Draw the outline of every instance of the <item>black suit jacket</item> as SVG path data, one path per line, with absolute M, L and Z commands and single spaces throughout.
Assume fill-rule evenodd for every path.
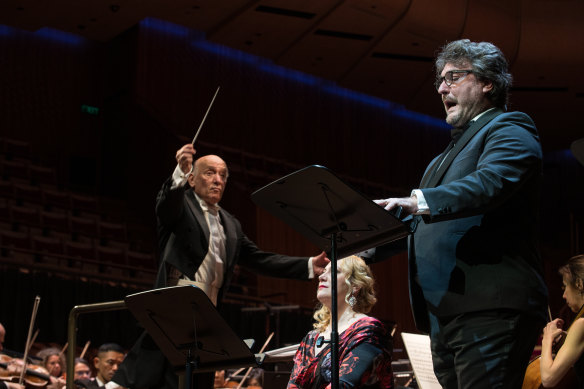
M 171 189 L 172 177 L 164 183 L 158 195 L 156 211 L 162 256 L 162 261 L 157 282 L 158 287 L 165 287 L 166 280 L 165 263 L 170 264 L 187 276 L 192 279 L 207 254 L 210 234 L 203 211 L 192 190 L 188 185 Z M 249 268 L 263 275 L 299 279 L 308 279 L 308 257 L 293 257 L 262 251 L 243 233 L 240 222 L 223 208 L 219 212 L 226 236 L 226 256 L 224 270 L 224 282 L 218 298 L 219 302 L 229 285 L 235 265 L 239 264 Z
M 84 379 L 76 380 L 74 381 L 75 385 L 77 388 L 96 389 L 103 389 L 106 387 L 104 386 L 100 386 L 95 378 L 93 379 Z
M 429 208 L 430 214 L 414 217 L 414 234 L 409 238 L 410 284 L 410 297 L 416 325 L 421 331 L 429 332 L 428 310 L 438 317 L 447 317 L 469 312 L 505 308 L 534 313 L 544 320 L 547 303 L 547 289 L 543 280 L 541 262 L 537 246 L 541 173 L 541 149 L 535 125 L 527 115 L 519 112 L 506 113 L 496 108 L 486 113 L 467 129 L 441 165 L 442 155 L 435 158 L 427 168 L 420 186 Z M 383 254 L 383 250 L 378 250 L 377 259 Z
M 156 283 L 156 287 L 166 287 L 166 264 L 170 264 L 192 279 L 207 254 L 210 234 L 203 212 L 191 188 L 187 185 L 171 189 L 172 177 L 163 184 L 157 197 L 156 212 L 158 221 L 159 243 L 162 253 L 160 268 Z M 224 270 L 224 282 L 218 296 L 218 303 L 227 289 L 233 274 L 234 267 L 238 263 L 265 275 L 299 279 L 308 279 L 308 257 L 292 257 L 261 251 L 243 232 L 239 221 L 222 208 L 219 212 L 226 237 L 226 256 Z M 138 340 L 112 379 L 125 387 L 140 388 L 175 388 L 177 377 L 173 373 L 164 356 L 149 336 L 145 332 Z

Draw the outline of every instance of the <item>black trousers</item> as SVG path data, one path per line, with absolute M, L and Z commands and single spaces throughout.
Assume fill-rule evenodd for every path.
M 430 314 L 431 330 L 431 345 L 434 370 L 437 377 L 444 389 L 468 389 L 521 388 L 526 368 L 535 345 L 545 323 L 538 317 L 514 310 L 498 310 L 467 313 L 452 317 L 440 318 Z

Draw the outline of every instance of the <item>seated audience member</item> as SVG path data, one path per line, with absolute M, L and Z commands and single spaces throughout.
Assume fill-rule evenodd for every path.
M 81 387 L 90 388 L 104 388 L 108 389 L 123 388 L 111 380 L 113 376 L 124 359 L 125 353 L 120 345 L 113 343 L 106 343 L 99 347 L 97 355 L 93 361 L 96 372 L 95 379 L 83 379 L 76 381 L 76 384 Z
M 563 319 L 556 319 L 547 324 L 543 333 L 540 369 L 543 387 L 555 387 L 568 373 L 572 368 L 578 380 L 574 387 L 584 388 L 584 317 L 581 317 L 581 311 L 584 307 L 584 255 L 578 255 L 570 259 L 559 271 L 563 279 L 563 297 L 570 308 L 573 312 L 579 312 L 579 314 L 570 326 L 564 341 L 554 358 L 553 344 L 560 339 L 564 333 L 562 329 L 564 323 Z
M 56 377 L 61 377 L 65 370 L 65 363 L 64 358 L 59 349 L 55 348 L 45 348 L 37 353 L 37 357 L 42 358 L 42 366 L 48 371 L 51 376 Z
M 393 388 L 393 377 L 391 367 L 392 346 L 390 336 L 382 323 L 377 319 L 366 315 L 376 302 L 373 277 L 369 268 L 361 258 L 353 256 L 338 260 L 337 275 L 337 292 L 339 347 L 339 388 Z M 332 290 L 330 263 L 319 278 L 317 297 L 322 306 L 314 314 L 315 321 L 314 329 L 305 336 L 294 358 L 294 366 L 287 388 L 309 388 L 318 389 L 331 387 L 331 347 L 330 343 Z

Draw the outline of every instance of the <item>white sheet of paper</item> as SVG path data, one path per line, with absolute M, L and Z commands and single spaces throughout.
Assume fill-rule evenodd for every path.
M 442 389 L 434 373 L 433 368 L 429 336 L 402 332 L 402 338 L 415 376 L 420 389 Z
M 300 344 L 292 345 L 268 351 L 265 352 L 266 356 L 265 362 L 292 361 Z

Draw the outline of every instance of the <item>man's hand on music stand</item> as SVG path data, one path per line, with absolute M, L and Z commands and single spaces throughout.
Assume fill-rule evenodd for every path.
M 401 207 L 406 214 L 402 216 L 406 216 L 418 212 L 418 199 L 414 196 L 410 196 L 412 197 L 382 199 L 378 200 L 372 200 L 377 204 L 385 208 L 385 210 L 390 211 L 397 207 Z

